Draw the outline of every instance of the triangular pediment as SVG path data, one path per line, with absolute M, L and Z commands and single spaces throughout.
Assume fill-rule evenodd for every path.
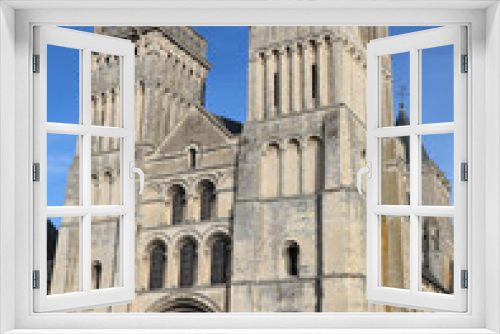
M 190 145 L 195 145 L 202 148 L 221 146 L 229 143 L 232 137 L 228 131 L 211 115 L 206 112 L 197 110 L 188 112 L 172 130 L 167 136 L 156 152 L 154 156 L 161 156 L 175 154 L 186 149 Z

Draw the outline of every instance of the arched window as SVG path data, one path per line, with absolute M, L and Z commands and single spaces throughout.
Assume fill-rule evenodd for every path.
M 210 220 L 214 218 L 216 198 L 215 187 L 212 182 L 208 181 L 203 181 L 201 185 L 201 196 L 200 205 L 201 203 L 200 212 L 200 221 L 206 221 Z
M 286 255 L 287 257 L 287 269 L 288 275 L 293 276 L 298 276 L 299 274 L 299 263 L 300 249 L 297 243 L 294 242 L 288 246 Z
M 102 269 L 102 265 L 99 261 L 95 261 L 93 265 L 92 273 L 94 284 L 94 288 L 95 290 L 100 289 L 101 285 Z
M 176 185 L 173 189 L 172 194 L 172 224 L 178 224 L 184 221 L 185 208 L 186 204 L 186 194 L 184 188 L 181 187 Z
M 150 290 L 161 290 L 164 286 L 164 279 L 166 263 L 166 250 L 165 245 L 161 242 L 157 242 L 152 245 L 150 256 L 150 267 L 149 286 Z
M 215 240 L 212 246 L 211 253 L 211 284 L 223 284 L 227 282 L 229 272 L 230 250 L 230 245 L 228 241 L 224 238 L 219 238 Z
M 179 287 L 192 287 L 195 282 L 195 277 L 197 270 L 197 250 L 196 243 L 192 240 L 187 240 L 182 246 L 180 250 L 180 268 Z
M 192 148 L 190 148 L 188 152 L 189 168 L 194 169 L 196 168 L 197 164 L 197 154 L 196 149 Z

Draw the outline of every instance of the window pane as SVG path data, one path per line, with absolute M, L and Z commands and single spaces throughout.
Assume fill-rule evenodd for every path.
M 58 46 L 48 45 L 47 48 L 47 122 L 78 124 L 80 123 L 80 50 Z
M 447 46 L 443 46 L 421 50 L 421 101 L 422 105 L 421 110 L 421 124 L 445 122 L 454 122 L 454 48 L 452 44 Z
M 79 136 L 74 135 L 54 134 L 47 134 L 47 206 L 61 206 L 65 205 L 76 206 L 80 205 L 80 201 L 79 154 Z
M 390 55 L 385 55 L 380 57 L 380 78 L 381 82 L 380 91 L 381 102 L 380 109 L 380 127 L 402 126 L 409 125 L 409 117 L 410 113 L 409 108 L 409 69 L 410 53 L 407 52 Z
M 91 275 L 91 289 L 96 290 L 121 286 L 120 273 L 121 273 L 120 256 L 121 249 L 120 236 L 120 216 L 92 216 L 91 221 Z
M 80 289 L 80 260 L 80 217 L 49 217 L 47 220 L 47 238 L 46 242 L 47 248 L 47 294 L 50 295 L 82 291 Z
M 422 270 L 421 275 L 422 279 L 421 284 L 421 290 L 423 291 L 447 294 L 454 294 L 454 289 L 453 279 L 454 277 L 454 244 L 453 233 L 454 229 L 453 218 L 449 217 L 421 217 L 421 252 Z
M 102 53 L 92 52 L 91 93 L 91 105 L 92 111 L 91 120 L 91 124 L 101 126 L 116 127 L 120 127 L 120 57 Z
M 422 205 L 427 205 L 448 206 L 453 205 L 453 197 L 454 153 L 454 134 L 438 134 L 436 135 L 428 135 L 422 136 L 422 179 L 421 183 L 422 187 Z
M 381 267 L 380 286 L 402 289 L 410 289 L 410 280 L 409 276 L 410 272 L 410 221 L 410 217 L 381 216 L 380 221 L 381 251 L 380 255 Z
M 380 140 L 381 160 L 381 205 L 409 205 L 410 179 L 410 167 L 409 163 L 410 155 L 409 144 L 410 140 L 409 136 L 399 137 L 383 138 Z
M 121 187 L 120 182 L 120 139 L 107 137 L 94 136 L 91 140 L 92 153 L 91 194 L 91 205 L 120 205 L 121 201 L 120 192 Z

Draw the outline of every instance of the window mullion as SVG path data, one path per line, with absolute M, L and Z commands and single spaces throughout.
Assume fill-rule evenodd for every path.
M 419 217 L 415 214 L 414 209 L 419 205 L 421 196 L 419 176 L 419 155 L 419 136 L 413 131 L 419 123 L 420 91 L 420 63 L 419 50 L 413 48 L 410 52 L 410 126 L 412 130 L 410 134 L 410 160 L 409 164 L 410 172 L 410 205 L 411 209 L 410 220 L 410 290 L 413 294 L 419 290 L 419 241 L 418 237 L 419 225 Z
M 90 293 L 91 289 L 91 217 L 90 211 L 81 219 L 81 231 L 80 235 L 81 239 L 80 248 L 81 255 L 80 270 L 80 281 L 83 286 L 82 292 Z M 87 47 L 83 52 L 81 71 L 81 89 L 82 125 L 90 129 L 91 123 L 91 51 Z M 80 157 L 82 172 L 80 176 L 81 184 L 83 206 L 90 209 L 91 203 L 91 168 L 92 164 L 91 157 L 91 134 L 88 130 L 82 137 L 82 153 Z

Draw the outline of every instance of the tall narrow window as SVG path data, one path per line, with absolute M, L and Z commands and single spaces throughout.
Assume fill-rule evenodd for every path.
M 93 269 L 92 271 L 94 284 L 94 288 L 95 290 L 100 289 L 101 284 L 102 272 L 102 265 L 99 261 L 95 261 L 93 265 Z
M 190 147 L 188 157 L 189 162 L 189 166 L 191 169 L 195 169 L 197 164 L 196 157 L 197 159 L 196 149 Z
M 313 63 L 311 71 L 312 79 L 312 98 L 315 99 L 317 98 L 317 87 L 318 85 L 317 78 L 318 80 L 317 65 Z
M 215 187 L 212 182 L 208 181 L 204 181 L 201 185 L 201 197 L 200 220 L 205 221 L 210 220 L 214 218 L 216 198 Z
M 204 108 L 206 104 L 206 79 L 204 78 L 202 79 L 201 96 L 201 104 Z
M 157 242 L 152 246 L 150 256 L 150 269 L 149 286 L 150 290 L 161 290 L 164 286 L 164 279 L 166 263 L 166 250 L 165 245 L 161 242 Z
M 299 255 L 300 251 L 299 247 L 297 243 L 293 242 L 287 249 L 287 259 L 288 265 L 287 272 L 288 270 L 288 275 L 293 276 L 298 276 L 299 274 Z
M 180 250 L 180 268 L 179 287 L 191 287 L 194 285 L 196 272 L 197 260 L 197 251 L 195 242 L 192 240 L 187 240 L 183 245 Z
M 230 247 L 229 243 L 226 239 L 222 238 L 218 238 L 212 245 L 211 262 L 211 284 L 223 284 L 227 282 L 228 273 L 229 271 Z
M 172 193 L 173 198 L 172 199 L 172 224 L 178 224 L 183 222 L 184 221 L 184 217 L 186 204 L 186 194 L 184 189 L 180 186 L 176 185 L 173 190 Z
M 279 108 L 279 97 L 280 93 L 279 91 L 280 87 L 279 82 L 279 75 L 278 73 L 274 73 L 274 79 L 273 77 L 274 83 L 273 81 L 274 95 L 273 97 L 274 101 L 274 106 L 277 108 Z

